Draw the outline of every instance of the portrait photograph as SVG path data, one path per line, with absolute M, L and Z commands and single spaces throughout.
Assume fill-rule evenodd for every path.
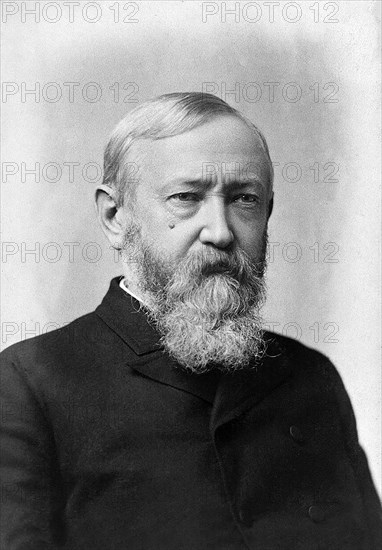
M 1 502 L 0 546 L 1 550 L 377 550 L 382 549 L 382 420 L 380 236 L 381 216 L 380 0 L 219 1 L 189 0 L 14 1 L 1 2 L 1 325 L 0 370 L 1 417 L 0 472 Z

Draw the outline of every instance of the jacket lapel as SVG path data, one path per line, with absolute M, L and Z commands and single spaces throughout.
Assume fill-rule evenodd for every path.
M 212 404 L 211 426 L 212 430 L 238 416 L 261 400 L 271 391 L 286 380 L 290 372 L 290 364 L 285 358 L 285 353 L 273 335 L 267 336 L 267 353 L 261 362 L 251 370 L 238 371 L 230 374 L 222 374 L 218 371 L 197 375 L 186 372 L 165 352 L 160 342 L 160 335 L 150 323 L 146 314 L 139 301 L 121 289 L 119 285 L 121 277 L 111 280 L 110 288 L 96 312 L 99 317 L 134 351 L 136 357 L 128 365 L 142 375 L 157 382 L 194 395 Z
M 154 353 L 149 356 L 142 357 L 131 365 L 133 369 L 143 375 L 156 381 L 187 393 L 192 394 L 206 401 L 212 405 L 214 400 L 218 383 L 221 376 L 219 372 L 213 372 L 200 374 L 196 375 L 188 372 L 183 369 L 165 353 L 162 351 L 158 353 Z
M 129 366 L 142 375 L 163 384 L 194 395 L 212 404 L 216 391 L 216 387 L 221 374 L 216 372 L 199 375 L 194 375 L 185 371 L 165 352 L 160 342 L 160 335 L 150 323 L 146 314 L 139 301 L 121 289 L 119 283 L 122 277 L 118 277 L 112 280 L 108 291 L 102 302 L 96 310 L 97 315 L 134 351 L 136 358 L 129 362 Z
M 122 338 L 135 353 L 140 356 L 162 349 L 160 342 L 160 336 L 153 326 L 149 322 L 143 307 L 138 300 L 120 288 L 119 283 L 123 277 L 117 277 L 112 280 L 108 291 L 101 303 L 95 311 L 98 316 L 121 338 Z
M 290 361 L 286 359 L 285 351 L 275 338 L 266 332 L 267 352 L 261 361 L 251 369 L 236 372 L 222 376 L 217 392 L 211 417 L 210 425 L 212 432 L 221 425 L 239 416 L 259 402 L 264 398 L 273 390 L 287 380 L 291 372 L 291 366 Z

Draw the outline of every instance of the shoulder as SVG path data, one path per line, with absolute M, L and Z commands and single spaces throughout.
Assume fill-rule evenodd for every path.
M 267 345 L 267 355 L 276 358 L 287 367 L 290 373 L 291 380 L 300 385 L 305 385 L 311 392 L 315 391 L 322 392 L 322 394 L 335 394 L 342 399 L 347 399 L 346 391 L 340 375 L 337 369 L 329 358 L 324 354 L 317 350 L 306 345 L 295 339 L 271 332 L 265 332 L 265 338 Z
M 100 318 L 96 313 L 92 312 L 77 319 L 61 328 L 52 331 L 14 344 L 5 349 L 0 355 L 0 375 L 4 383 L 18 383 L 21 379 L 37 391 L 46 389 L 50 390 L 54 387 L 60 387 L 73 381 L 89 378 L 99 365 L 107 362 L 113 354 L 114 359 L 123 355 L 123 347 L 118 337 Z
M 304 344 L 298 340 L 273 332 L 265 332 L 264 337 L 267 347 L 267 354 L 277 354 L 287 360 L 294 361 L 299 363 L 301 362 L 305 364 L 316 363 L 322 364 L 330 362 L 329 358 L 319 351 Z
M 71 350 L 75 342 L 81 339 L 84 343 L 87 341 L 96 340 L 95 334 L 99 335 L 101 330 L 104 330 L 105 326 L 96 314 L 93 312 L 80 317 L 62 327 L 19 342 L 12 345 L 3 350 L 0 355 L 1 361 L 18 361 L 29 358 L 44 358 L 44 354 L 49 355 L 55 351 L 60 353 L 64 353 Z

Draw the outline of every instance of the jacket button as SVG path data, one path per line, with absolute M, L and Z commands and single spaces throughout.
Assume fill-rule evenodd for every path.
M 313 505 L 309 507 L 308 512 L 309 515 L 312 520 L 313 521 L 317 523 L 324 521 L 325 517 L 325 513 L 322 507 L 315 505 Z
M 291 436 L 295 441 L 300 442 L 300 443 L 304 441 L 304 437 L 301 431 L 297 426 L 293 425 L 291 426 L 290 427 L 289 432 Z

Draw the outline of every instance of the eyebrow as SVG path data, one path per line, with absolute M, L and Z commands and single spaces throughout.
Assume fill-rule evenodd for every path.
M 213 179 L 202 178 L 192 179 L 174 178 L 166 183 L 163 189 L 165 192 L 176 186 L 188 187 L 192 187 L 196 189 L 205 190 L 211 188 L 215 183 Z M 223 181 L 223 187 L 235 190 L 244 188 L 250 186 L 259 186 L 264 187 L 266 183 L 256 178 L 251 178 L 247 180 L 234 179 L 229 181 L 225 183 Z

